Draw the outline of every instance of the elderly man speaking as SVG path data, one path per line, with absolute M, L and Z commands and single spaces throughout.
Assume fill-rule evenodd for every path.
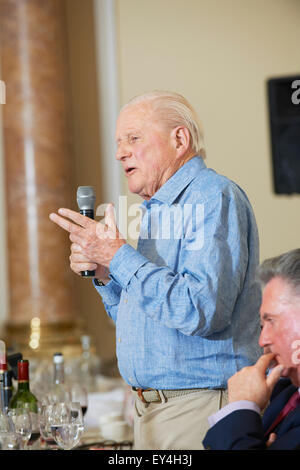
M 68 209 L 60 209 L 58 214 L 50 214 L 51 220 L 70 232 L 71 248 L 70 264 L 73 271 L 78 274 L 85 270 L 95 270 L 94 284 L 100 295 L 107 311 L 116 324 L 118 366 L 123 379 L 130 384 L 135 395 L 134 445 L 136 449 L 200 449 L 202 440 L 208 428 L 207 417 L 227 403 L 227 379 L 243 367 L 254 363 L 258 357 L 260 289 L 255 279 L 255 272 L 259 262 L 259 244 L 256 223 L 250 203 L 243 190 L 227 178 L 206 167 L 204 160 L 203 134 L 195 112 L 186 99 L 173 92 L 155 91 L 134 98 L 121 109 L 116 126 L 117 160 L 121 163 L 128 181 L 129 190 L 143 198 L 143 214 L 137 250 L 128 244 L 116 227 L 112 206 L 108 206 L 105 218 L 105 225 Z

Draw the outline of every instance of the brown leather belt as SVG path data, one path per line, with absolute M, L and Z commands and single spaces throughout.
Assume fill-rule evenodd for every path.
M 205 390 L 212 390 L 207 388 L 195 389 L 189 389 L 167 390 L 145 389 L 134 387 L 132 387 L 133 392 L 135 392 L 140 400 L 144 403 L 162 402 L 161 393 L 165 399 L 177 397 Z M 221 390 L 223 389 L 218 389 Z

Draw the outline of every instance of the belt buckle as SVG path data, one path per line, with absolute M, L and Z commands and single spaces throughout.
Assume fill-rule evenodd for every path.
M 143 394 L 145 391 L 149 391 L 156 392 L 158 398 L 159 398 L 158 402 L 162 403 L 162 399 L 158 390 L 154 389 L 149 389 L 135 388 L 136 393 L 137 391 L 138 396 L 143 403 L 148 404 L 151 402 L 146 401 L 143 395 Z
M 141 388 L 136 388 L 136 389 L 138 396 L 143 403 L 148 403 L 145 399 L 143 395 L 144 390 Z
M 158 399 L 159 398 L 158 402 L 161 403 L 163 402 L 161 395 L 159 390 L 153 389 L 153 391 L 155 391 L 157 395 Z

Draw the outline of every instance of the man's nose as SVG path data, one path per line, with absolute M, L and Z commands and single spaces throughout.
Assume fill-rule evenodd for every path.
M 131 156 L 131 151 L 127 145 L 125 144 L 121 144 L 123 145 L 119 145 L 116 152 L 116 159 L 119 161 L 121 161 Z
M 263 348 L 265 348 L 272 343 L 270 339 L 266 328 L 264 327 L 262 327 L 259 339 L 259 346 Z

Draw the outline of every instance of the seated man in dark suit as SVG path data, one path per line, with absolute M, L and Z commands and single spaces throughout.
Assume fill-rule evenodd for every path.
M 300 449 L 300 249 L 296 249 L 277 257 L 264 261 L 259 270 L 259 276 L 263 290 L 262 304 L 260 310 L 262 328 L 259 343 L 265 353 L 254 366 L 244 368 L 231 377 L 228 382 L 228 405 L 215 414 L 209 417 L 211 427 L 204 438 L 203 443 L 205 449 L 222 450 L 244 450 L 250 449 L 285 450 Z

